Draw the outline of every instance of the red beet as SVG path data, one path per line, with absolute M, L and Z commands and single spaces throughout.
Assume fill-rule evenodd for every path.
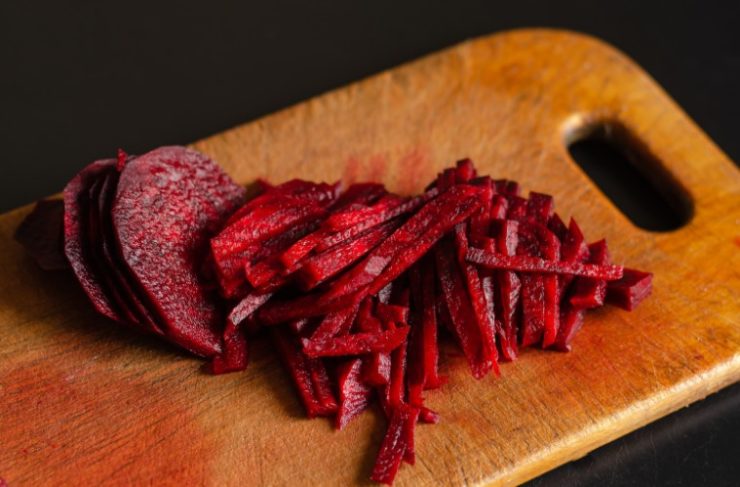
M 355 417 L 367 408 L 373 390 L 361 379 L 362 359 L 356 358 L 343 363 L 338 368 L 338 373 L 337 382 L 339 393 L 339 405 L 336 418 L 336 428 L 342 429 Z
M 155 150 L 128 162 L 120 177 L 117 194 L 111 212 L 123 259 L 143 291 L 156 309 L 167 338 L 198 355 L 211 356 L 220 351 L 223 319 L 216 296 L 205 287 L 198 272 L 199 266 L 208 249 L 208 239 L 243 200 L 245 190 L 236 184 L 216 165 L 202 154 L 180 147 L 166 147 Z
M 44 200 L 38 202 L 32 211 L 26 217 L 16 231 L 14 237 L 36 261 L 42 269 L 49 271 L 69 269 L 69 263 L 64 253 L 64 202 L 60 200 Z
M 276 186 L 260 181 L 262 192 L 237 210 L 245 193 L 204 156 L 182 148 L 162 148 L 138 158 L 129 158 L 121 151 L 117 160 L 95 162 L 78 175 L 65 189 L 65 251 L 75 273 L 98 310 L 112 318 L 162 335 L 186 349 L 211 357 L 210 370 L 215 374 L 244 369 L 248 360 L 247 335 L 269 324 L 269 333 L 309 416 L 332 416 L 340 430 L 377 396 L 389 424 L 370 478 L 391 484 L 402 461 L 415 464 L 415 424 L 439 422 L 439 415 L 424 406 L 424 391 L 441 386 L 446 380 L 439 375 L 439 325 L 453 333 L 475 378 L 498 370 L 498 360 L 514 361 L 521 345 L 568 351 L 588 309 L 600 306 L 606 301 L 630 310 L 651 292 L 652 275 L 611 264 L 604 240 L 586 247 L 584 235 L 572 218 L 567 227 L 555 212 L 553 197 L 533 191 L 524 199 L 516 182 L 479 177 L 469 158 L 441 172 L 421 196 L 407 198 L 392 194 L 376 183 L 353 184 L 343 193 L 338 185 L 293 180 Z M 41 206 L 17 233 L 27 240 L 38 233 L 44 241 L 35 247 L 41 259 L 54 248 L 54 229 L 43 221 L 55 214 Z M 223 320 L 215 283 L 223 297 L 234 300 L 228 319 Z
M 618 280 L 607 283 L 607 290 L 606 301 L 609 303 L 629 311 L 633 309 L 648 296 L 649 296 L 652 290 L 652 274 L 632 269 L 625 268 L 624 273 L 622 278 Z
M 102 281 L 102 277 L 94 267 L 87 234 L 89 205 L 88 191 L 95 181 L 116 165 L 116 161 L 112 159 L 95 161 L 85 168 L 68 183 L 64 190 L 64 248 L 65 254 L 79 283 L 89 298 L 95 309 L 101 314 L 115 321 L 123 322 L 123 317 L 115 310 L 115 306 L 105 292 Z

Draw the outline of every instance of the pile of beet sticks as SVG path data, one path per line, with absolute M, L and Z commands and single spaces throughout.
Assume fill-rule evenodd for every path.
M 611 264 L 605 240 L 587 244 L 574 219 L 566 226 L 555 212 L 552 196 L 533 192 L 523 199 L 516 182 L 478 176 L 470 159 L 443 171 L 421 196 L 403 197 L 388 192 L 378 183 L 354 184 L 341 193 L 338 185 L 293 180 L 277 186 L 261 183 L 262 192 L 236 211 L 212 240 L 210 256 L 222 296 L 235 303 L 224 328 L 222 352 L 210 366 L 215 374 L 243 369 L 247 363 L 247 333 L 266 327 L 310 417 L 332 416 L 340 429 L 377 399 L 389 421 L 371 479 L 391 484 L 402 461 L 414 464 L 414 429 L 417 422 L 436 423 L 439 415 L 424 406 L 423 391 L 441 386 L 446 381 L 438 372 L 440 330 L 447 330 L 459 344 L 476 379 L 498 371 L 498 362 L 514 360 L 520 348 L 530 346 L 567 351 L 588 310 L 608 302 L 629 311 L 650 293 L 652 275 Z

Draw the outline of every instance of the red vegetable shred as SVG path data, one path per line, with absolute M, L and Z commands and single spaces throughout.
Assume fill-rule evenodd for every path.
M 194 353 L 210 358 L 209 370 L 217 374 L 242 370 L 247 366 L 249 337 L 264 329 L 290 377 L 308 417 L 329 416 L 341 430 L 376 400 L 388 423 L 370 478 L 377 482 L 392 483 L 402 463 L 415 464 L 415 424 L 434 424 L 444 418 L 424 405 L 426 395 L 446 382 L 439 370 L 441 329 L 449 331 L 477 380 L 499 372 L 499 361 L 513 361 L 524 346 L 569 351 L 588 311 L 608 303 L 630 311 L 651 293 L 653 275 L 612 263 L 605 240 L 588 244 L 575 219 L 566 224 L 555 211 L 554 197 L 533 191 L 523 198 L 518 182 L 480 176 L 469 158 L 441 172 L 420 196 L 405 197 L 390 193 L 379 183 L 362 183 L 349 186 L 293 180 L 275 186 L 260 180 L 261 192 L 245 203 L 245 192 L 204 155 L 185 148 L 167 147 L 136 157 L 120 151 L 115 159 L 100 160 L 88 166 L 65 187 L 64 202 L 41 202 L 15 234 L 44 269 L 64 269 L 69 265 L 97 311 L 110 319 L 162 337 Z

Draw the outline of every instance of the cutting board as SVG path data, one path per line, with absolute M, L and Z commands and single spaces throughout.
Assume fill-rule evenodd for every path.
M 401 193 L 417 193 L 441 168 L 469 155 L 482 173 L 519 180 L 525 188 L 554 194 L 561 216 L 575 216 L 591 239 L 607 237 L 615 261 L 654 272 L 654 295 L 631 314 L 609 307 L 591 313 L 570 354 L 528 350 L 515 362 L 501 365 L 501 378 L 472 379 L 462 356 L 449 347 L 443 349 L 442 370 L 451 380 L 445 388 L 427 393 L 427 404 L 442 415 L 441 423 L 417 428 L 417 466 L 402 466 L 396 486 L 510 484 L 525 481 L 740 379 L 740 226 L 740 176 L 731 162 L 656 84 L 627 57 L 602 42 L 580 34 L 550 30 L 517 30 L 469 41 L 193 144 L 216 160 L 244 185 L 259 177 L 277 182 L 296 177 L 314 180 L 379 180 Z M 95 314 L 69 273 L 42 273 L 10 237 L 30 206 L 0 216 L 0 475 L 13 487 L 31 485 L 365 485 L 384 430 L 383 416 L 373 409 L 339 433 L 325 420 L 306 420 L 288 377 L 264 341 L 253 342 L 253 360 L 247 372 L 214 377 L 201 372 L 200 361 L 159 342 L 118 327 Z M 592 131 L 623 135 L 618 140 L 643 154 L 649 173 L 660 180 L 690 219 L 684 227 L 668 233 L 653 233 L 634 227 L 571 160 L 566 144 Z

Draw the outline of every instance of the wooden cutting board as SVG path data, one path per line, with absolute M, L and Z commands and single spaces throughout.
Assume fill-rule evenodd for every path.
M 462 357 L 446 347 L 442 365 L 451 382 L 442 390 L 428 392 L 428 405 L 442 414 L 441 424 L 417 428 L 417 466 L 402 466 L 396 485 L 514 484 L 529 479 L 740 379 L 740 227 L 740 178 L 734 165 L 645 73 L 621 53 L 593 38 L 562 31 L 521 29 L 468 42 L 193 144 L 213 157 L 243 184 L 261 176 L 275 182 L 297 177 L 318 180 L 377 180 L 402 193 L 418 192 L 441 168 L 467 155 L 476 161 L 482 173 L 519 180 L 526 187 L 555 195 L 560 214 L 578 218 L 590 239 L 608 237 L 615 261 L 655 272 L 653 296 L 632 313 L 608 307 L 590 314 L 571 354 L 528 350 L 516 362 L 503 365 L 501 378 L 472 379 Z M 254 343 L 253 361 L 247 372 L 214 377 L 199 371 L 200 362 L 152 339 L 120 329 L 95 314 L 69 274 L 41 272 L 10 237 L 30 206 L 0 216 L 0 475 L 13 487 L 29 485 L 340 485 L 365 484 L 385 426 L 377 410 L 366 414 L 340 433 L 325 420 L 306 420 L 290 381 L 264 342 Z M 599 127 L 609 133 L 628 133 L 631 146 L 649 157 L 652 174 L 676 188 L 674 196 L 692 216 L 686 227 L 665 234 L 636 229 L 610 202 L 568 156 L 567 142 Z

